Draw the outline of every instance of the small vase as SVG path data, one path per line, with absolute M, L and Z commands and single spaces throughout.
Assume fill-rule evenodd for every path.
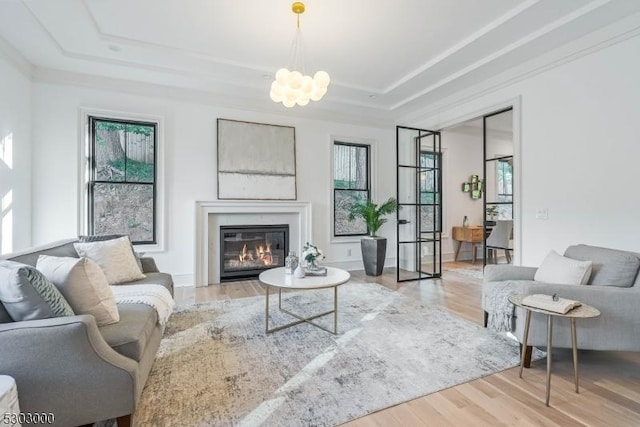
M 296 252 L 289 252 L 289 254 L 285 259 L 285 274 L 293 274 L 293 273 L 298 266 L 299 264 L 299 260 L 295 253 Z
M 305 273 L 304 268 L 300 265 L 298 265 L 298 266 L 293 273 L 293 276 L 297 278 L 303 278 L 305 277 Z

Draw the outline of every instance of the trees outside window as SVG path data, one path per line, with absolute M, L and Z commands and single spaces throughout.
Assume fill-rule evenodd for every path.
M 421 206 L 421 220 L 420 224 L 421 232 L 431 232 L 438 231 L 439 222 L 436 216 L 439 211 L 436 207 L 436 203 L 440 203 L 440 191 L 438 187 L 438 173 L 441 169 L 441 154 L 429 151 L 420 151 L 420 170 L 419 175 L 420 203 L 428 206 Z
M 349 213 L 352 205 L 359 200 L 368 200 L 370 196 L 370 145 L 334 141 L 333 173 L 334 209 L 334 237 L 367 235 L 367 225 L 361 218 L 353 221 L 348 220 Z
M 496 201 L 501 202 L 513 203 L 513 162 L 511 157 L 510 159 L 500 160 L 497 163 L 497 187 L 498 185 L 497 193 L 498 197 Z M 502 205 L 498 205 L 498 216 L 502 219 L 513 219 L 512 204 L 504 204 Z
M 89 116 L 89 152 L 90 166 L 88 188 L 88 232 L 95 235 L 114 234 L 128 234 L 134 244 L 157 244 L 156 229 L 156 171 L 157 157 L 156 153 L 157 123 L 116 120 Z

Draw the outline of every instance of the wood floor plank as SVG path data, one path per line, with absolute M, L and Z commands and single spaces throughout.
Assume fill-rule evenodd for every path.
M 532 369 L 525 369 L 523 378 L 518 377 L 518 368 L 514 368 L 428 395 L 379 411 L 344 424 L 349 427 L 492 426 L 539 426 L 562 427 L 569 426 L 640 427 L 640 353 L 623 352 L 581 351 L 579 356 L 580 370 L 580 394 L 574 392 L 571 352 L 562 349 L 554 350 L 550 407 L 545 407 L 546 358 L 532 363 Z M 368 277 L 361 271 L 351 271 L 351 281 L 358 283 L 376 283 L 401 293 L 417 301 L 447 310 L 479 325 L 483 325 L 483 312 L 481 308 L 481 279 L 471 278 L 468 269 L 481 270 L 480 266 L 465 262 L 443 263 L 443 278 L 410 282 L 397 283 L 395 269 L 387 268 L 381 277 Z M 264 287 L 256 280 L 247 280 L 198 288 L 178 287 L 174 293 L 177 304 L 188 304 L 227 299 L 264 295 Z

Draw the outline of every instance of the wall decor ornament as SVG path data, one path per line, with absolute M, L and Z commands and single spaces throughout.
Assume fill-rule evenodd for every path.
M 471 175 L 469 182 L 463 182 L 461 188 L 463 192 L 469 193 L 471 198 L 476 200 L 481 198 L 483 192 L 484 186 L 483 182 L 479 177 L 479 175 Z
M 295 128 L 293 127 L 222 119 L 217 119 L 218 200 L 296 200 L 296 173 Z

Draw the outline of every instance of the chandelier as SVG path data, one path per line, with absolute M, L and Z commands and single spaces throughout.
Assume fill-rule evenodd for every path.
M 324 95 L 330 82 L 330 78 L 328 73 L 324 71 L 319 71 L 315 73 L 313 77 L 305 74 L 304 69 L 303 43 L 300 28 L 300 16 L 305 10 L 305 5 L 301 2 L 294 2 L 291 9 L 297 16 L 297 26 L 295 35 L 291 50 L 291 60 L 292 70 L 285 68 L 280 68 L 275 75 L 275 79 L 271 85 L 270 96 L 273 101 L 278 103 L 282 102 L 284 106 L 289 108 L 295 105 L 303 106 L 307 105 L 310 101 L 319 101 Z M 302 57 L 302 71 L 297 71 L 299 57 Z

